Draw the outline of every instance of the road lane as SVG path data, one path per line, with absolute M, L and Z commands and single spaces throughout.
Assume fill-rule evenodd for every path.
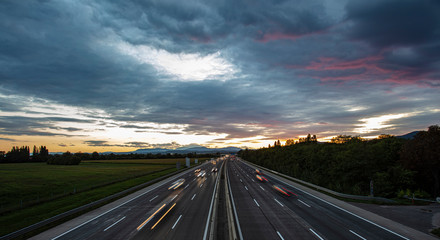
M 233 174 L 228 174 L 232 192 L 233 194 L 242 233 L 244 239 L 278 239 L 282 238 L 289 239 L 315 239 L 308 229 L 308 225 L 292 212 L 279 204 L 275 199 L 272 194 L 262 190 L 258 184 L 250 180 L 252 175 L 247 174 L 240 170 L 236 164 L 233 162 L 228 164 L 228 172 Z
M 162 239 L 164 235 L 168 239 L 182 239 L 195 237 L 196 239 L 203 235 L 203 229 L 191 227 L 192 222 L 199 224 L 206 222 L 209 205 L 205 203 L 204 199 L 209 199 L 212 194 L 217 173 L 212 174 L 211 170 L 214 165 L 210 162 L 200 165 L 201 169 L 206 170 L 207 175 L 201 179 L 196 177 L 193 169 L 177 175 L 151 187 L 146 188 L 145 192 L 137 195 L 106 211 L 78 224 L 63 232 L 55 231 L 39 234 L 31 239 L 138 239 L 145 235 L 151 236 L 155 239 Z M 157 224 L 153 231 L 146 231 L 147 227 L 136 230 L 140 225 L 147 220 L 154 210 L 164 203 L 162 202 L 173 200 L 176 204 L 162 220 Z M 178 233 L 184 231 L 178 230 L 180 226 L 188 226 L 193 228 L 190 235 L 172 233 L 171 230 Z M 180 178 L 185 179 L 185 182 L 177 189 L 168 189 L 174 181 Z M 222 162 L 218 160 L 216 165 L 219 169 Z M 197 197 L 190 199 L 195 193 Z M 57 233 L 55 236 L 52 232 Z M 190 222 L 189 226 L 186 222 Z
M 286 197 L 282 196 L 283 198 L 281 202 L 289 209 L 296 213 L 299 217 L 312 226 L 310 231 L 317 236 L 327 239 L 360 239 L 359 237 L 370 239 L 408 239 L 406 237 L 388 230 L 376 224 L 358 217 L 340 208 L 300 190 L 288 184 L 282 180 L 272 175 L 265 175 L 269 182 L 265 185 L 275 184 L 283 187 L 297 195 L 297 196 Z M 248 175 L 253 173 L 255 176 L 255 169 L 241 161 L 235 161 L 238 174 Z M 269 192 L 271 191 L 274 196 L 279 195 L 276 191 L 271 188 L 265 187 Z

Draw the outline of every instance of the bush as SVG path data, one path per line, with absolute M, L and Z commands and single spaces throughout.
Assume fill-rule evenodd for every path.
M 81 159 L 80 157 L 76 155 L 72 155 L 70 152 L 66 152 L 61 155 L 56 155 L 47 160 L 47 164 L 54 165 L 79 165 L 81 161 Z

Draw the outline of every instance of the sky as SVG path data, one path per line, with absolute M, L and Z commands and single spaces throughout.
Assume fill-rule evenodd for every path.
M 371 138 L 380 134 L 401 135 L 440 123 L 440 2 L 435 0 L 274 0 L 201 0 L 99 1 L 95 0 L 55 1 L 28 1 L 2 0 L 0 6 L 0 150 L 7 151 L 14 146 L 46 145 L 51 152 L 131 151 L 142 148 L 175 148 L 194 145 L 213 147 L 229 146 L 259 148 L 277 140 L 296 139 L 309 133 L 324 141 L 341 134 Z

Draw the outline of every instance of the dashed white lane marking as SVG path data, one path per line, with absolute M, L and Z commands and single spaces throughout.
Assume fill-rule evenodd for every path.
M 254 199 L 253 199 L 257 206 L 260 207 L 260 206 L 256 200 Z
M 280 238 L 280 239 L 284 240 L 284 239 L 278 230 L 277 233 Z
M 365 240 L 367 239 L 363 237 L 355 232 L 351 230 L 349 230 L 350 232 L 358 237 L 363 240 Z
M 149 202 L 152 202 L 154 199 L 158 197 L 158 195 L 156 195 L 156 196 L 149 200 Z
M 244 186 L 247 191 L 249 189 L 245 186 Z
M 125 216 L 119 220 L 111 225 L 105 229 L 103 230 L 106 231 L 121 221 L 126 218 Z
M 172 228 L 173 230 L 177 224 L 182 216 L 181 214 L 174 224 Z
M 311 206 L 299 199 L 297 200 L 306 206 L 309 207 L 311 207 Z
M 186 189 L 189 185 L 190 184 L 187 184 L 184 189 Z
M 171 201 L 175 199 L 178 195 L 175 195 L 171 200 Z
M 195 198 L 196 194 L 195 193 L 191 199 L 192 200 Z
M 284 207 L 284 205 L 276 199 L 274 197 L 274 199 L 277 203 L 283 207 Z
M 309 230 L 321 240 L 324 240 L 321 236 L 317 234 L 314 230 L 310 228 Z
M 264 192 L 265 189 L 263 187 L 259 186 Z

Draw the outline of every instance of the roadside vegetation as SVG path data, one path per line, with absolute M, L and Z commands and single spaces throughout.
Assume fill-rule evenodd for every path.
M 62 165 L 48 165 L 44 163 L 26 163 L 4 164 L 0 165 L 0 180 L 2 184 L 0 191 L 0 236 L 4 235 L 37 222 L 83 205 L 149 181 L 177 170 L 176 163 L 180 162 L 183 169 L 185 159 L 177 158 L 175 159 L 146 159 L 114 160 L 96 160 L 84 161 L 79 165 L 68 166 Z M 199 163 L 205 159 L 199 158 Z M 191 164 L 194 164 L 194 159 L 191 159 Z
M 428 131 L 420 131 L 410 140 L 398 138 L 388 135 L 382 135 L 379 139 L 369 140 L 364 140 L 358 137 L 340 136 L 329 143 L 318 143 L 315 136 L 309 136 L 298 141 L 287 141 L 288 145 L 282 146 L 278 141 L 272 146 L 256 150 L 243 150 L 238 154 L 243 159 L 290 176 L 328 188 L 343 193 L 359 195 L 370 195 L 370 184 L 372 183 L 374 196 L 390 198 L 400 198 L 405 196 L 435 199 L 440 193 L 440 126 L 429 126 Z

